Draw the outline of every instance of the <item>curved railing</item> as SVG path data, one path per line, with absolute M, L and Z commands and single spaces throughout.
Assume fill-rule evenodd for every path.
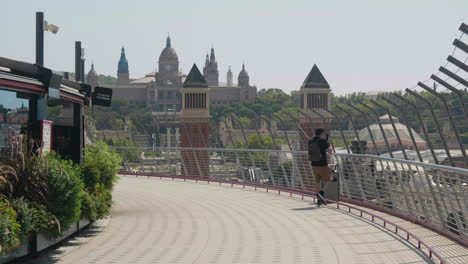
M 344 201 L 387 212 L 427 226 L 465 245 L 468 240 L 467 222 L 468 218 L 468 170 L 465 169 L 369 155 L 347 154 L 331 154 L 330 165 L 339 184 L 332 184 L 332 188 L 327 193 L 329 198 Z M 257 149 L 161 148 L 113 147 L 125 158 L 123 170 L 129 173 L 142 173 L 154 175 L 197 177 L 230 181 L 236 181 L 289 189 L 312 194 L 315 186 L 311 168 L 305 151 L 264 150 Z

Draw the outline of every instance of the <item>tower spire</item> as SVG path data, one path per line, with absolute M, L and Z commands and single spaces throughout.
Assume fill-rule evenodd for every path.
M 169 34 L 169 32 L 166 40 L 166 47 L 171 47 L 171 40 Z
M 214 48 L 212 45 L 210 57 L 210 61 L 215 61 L 215 55 Z

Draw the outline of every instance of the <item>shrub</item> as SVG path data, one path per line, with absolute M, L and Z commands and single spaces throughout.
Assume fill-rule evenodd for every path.
M 0 189 L 0 192 L 10 198 L 18 198 L 23 197 L 27 200 L 39 203 L 46 205 L 47 203 L 48 190 L 47 179 L 47 163 L 45 157 L 42 155 L 38 155 L 31 153 L 24 154 L 23 152 L 13 156 L 7 163 L 7 165 L 0 166 L 4 177 L 9 183 L 3 185 L 4 187 Z
M 101 185 L 99 185 L 96 192 L 92 195 L 95 197 L 96 213 L 98 219 L 102 218 L 108 214 L 109 214 L 111 206 L 112 206 L 112 195 L 110 191 L 111 190 L 106 189 Z
M 48 184 L 50 189 L 48 198 L 50 211 L 57 217 L 60 223 L 61 229 L 66 230 L 72 223 L 80 220 L 81 199 L 82 199 L 84 185 L 80 177 L 80 172 L 78 167 L 73 165 L 73 162 L 68 160 L 62 160 L 54 153 L 47 153 L 48 167 Z
M 29 207 L 32 212 L 32 218 L 33 228 L 31 232 L 36 233 L 40 231 L 46 231 L 52 233 L 60 233 L 61 231 L 60 224 L 57 218 L 53 214 L 48 211 L 45 206 L 32 202 L 29 205 Z
M 11 206 L 7 200 L 4 197 L 0 196 L 0 254 L 4 255 L 10 252 L 16 248 L 20 248 L 20 225 L 17 221 L 17 214 L 15 210 Z
M 18 198 L 20 199 L 15 199 L 11 201 L 11 205 L 13 209 L 17 212 L 17 221 L 20 226 L 21 226 L 21 230 L 20 237 L 21 241 L 25 241 L 30 233 L 32 233 L 33 227 L 33 222 L 32 212 L 29 208 L 27 201 L 22 198 Z
M 104 142 L 101 141 L 92 146 L 87 146 L 84 157 L 84 161 L 81 166 L 82 176 L 87 190 L 91 193 L 96 192 L 100 183 L 106 190 L 112 190 L 114 183 L 118 180 L 117 175 L 122 159 L 119 155 L 109 148 Z
M 34 234 L 40 231 L 59 232 L 61 231 L 56 227 L 58 227 L 56 218 L 50 213 L 46 209 L 43 205 L 28 201 L 22 198 L 12 200 L 11 205 L 17 213 L 17 221 L 21 227 L 21 232 L 20 237 L 21 241 L 25 241 L 29 237 Z
M 82 205 L 82 217 L 86 217 L 92 221 L 103 218 L 105 216 L 109 213 L 112 205 L 112 196 L 110 191 L 106 189 L 101 185 L 98 185 L 95 192 L 91 194 L 87 192 L 84 192 L 83 200 Z
M 96 204 L 92 195 L 85 191 L 83 193 L 81 207 L 81 218 L 87 218 L 91 221 L 95 221 L 97 218 L 96 208 Z

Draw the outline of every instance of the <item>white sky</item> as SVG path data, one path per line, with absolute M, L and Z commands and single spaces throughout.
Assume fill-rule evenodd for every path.
M 98 74 L 116 75 L 121 45 L 126 48 L 131 78 L 139 78 L 155 69 L 168 32 L 171 36 L 173 45 L 179 57 L 182 71 L 187 72 L 194 62 L 202 69 L 207 51 L 214 45 L 219 68 L 221 82 L 225 82 L 227 69 L 230 64 L 236 78 L 244 60 L 252 82 L 259 88 L 280 88 L 287 92 L 298 89 L 315 62 L 337 95 L 351 92 L 385 90 L 397 90 L 412 86 L 419 80 L 424 80 L 434 73 L 452 51 L 452 41 L 462 34 L 457 30 L 462 22 L 468 23 L 468 0 L 394 0 L 390 1 L 376 0 L 331 1 L 305 0 L 191 0 L 124 0 L 30 1 L 1 1 L 0 56 L 34 63 L 35 11 L 44 11 L 46 20 L 61 27 L 57 35 L 45 32 L 45 65 L 55 70 L 74 71 L 74 40 L 81 40 L 86 50 L 87 72 L 93 60 Z

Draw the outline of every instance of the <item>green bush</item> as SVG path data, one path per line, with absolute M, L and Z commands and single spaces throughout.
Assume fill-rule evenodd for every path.
M 23 197 L 27 200 L 47 205 L 48 188 L 47 183 L 47 166 L 45 157 L 42 155 L 37 155 L 33 153 L 27 153 L 20 152 L 19 154 L 15 155 L 3 165 L 1 166 L 4 176 L 9 181 L 8 188 L 0 189 L 0 192 L 10 198 L 18 198 Z
M 98 219 L 102 218 L 108 214 L 109 214 L 112 204 L 112 195 L 110 190 L 106 189 L 101 185 L 99 185 L 96 192 L 93 195 L 95 199 L 96 214 Z
M 84 186 L 80 176 L 80 171 L 78 167 L 73 165 L 73 162 L 68 160 L 62 160 L 54 153 L 47 153 L 48 167 L 48 184 L 50 189 L 48 198 L 50 211 L 59 219 L 61 230 L 66 230 L 71 224 L 80 220 L 80 215 L 81 203 Z
M 107 190 L 112 190 L 114 184 L 118 179 L 117 175 L 122 159 L 120 156 L 107 146 L 104 142 L 101 141 L 92 146 L 87 146 L 84 157 L 84 161 L 81 166 L 82 176 L 87 190 L 91 193 L 95 193 L 100 184 Z
M 82 201 L 81 206 L 81 218 L 87 218 L 91 221 L 94 221 L 98 219 L 96 209 L 96 203 L 94 199 L 93 195 L 85 191 L 83 191 Z
M 5 255 L 15 249 L 20 247 L 20 225 L 17 221 L 17 214 L 15 210 L 11 206 L 7 200 L 4 197 L 0 196 L 0 254 Z
M 20 237 L 22 242 L 26 241 L 28 237 L 40 231 L 59 231 L 57 228 L 57 222 L 54 216 L 46 210 L 45 206 L 27 200 L 22 197 L 11 201 L 11 205 L 17 213 L 17 221 L 21 227 L 21 232 Z
M 57 218 L 47 210 L 47 208 L 43 205 L 32 202 L 29 205 L 29 207 L 32 212 L 32 218 L 33 228 L 31 232 L 36 233 L 40 231 L 46 231 L 52 233 L 60 233 L 61 231 L 59 222 Z
M 11 205 L 13 209 L 17 212 L 17 221 L 20 226 L 21 226 L 21 230 L 20 237 L 21 241 L 25 241 L 28 237 L 29 234 L 32 233 L 33 227 L 33 221 L 32 212 L 30 209 L 26 200 L 22 198 L 18 198 L 20 199 L 15 199 L 11 201 Z
M 112 204 L 112 196 L 110 191 L 102 187 L 102 185 L 98 185 L 97 190 L 93 193 L 84 192 L 81 213 L 82 211 L 82 217 L 86 217 L 92 221 L 102 218 L 109 214 Z

